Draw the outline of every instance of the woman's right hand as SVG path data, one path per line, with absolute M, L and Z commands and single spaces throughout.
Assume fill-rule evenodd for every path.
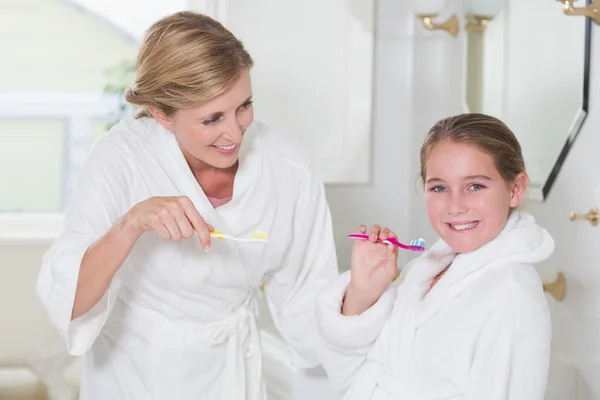
M 162 239 L 169 240 L 179 240 L 192 237 L 195 231 L 198 234 L 202 247 L 206 250 L 210 248 L 211 240 L 210 232 L 214 231 L 213 227 L 206 223 L 191 201 L 187 196 L 177 196 L 175 197 L 153 197 L 139 203 L 132 208 L 129 213 L 134 227 L 141 233 L 145 231 L 155 231 Z

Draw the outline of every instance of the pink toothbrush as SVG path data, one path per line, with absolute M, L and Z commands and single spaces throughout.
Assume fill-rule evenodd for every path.
M 376 241 L 392 244 L 400 248 L 413 251 L 425 251 L 425 240 L 421 238 L 417 240 L 411 240 L 410 244 L 408 245 L 403 244 L 393 238 L 389 238 L 382 241 L 379 237 Z M 352 239 L 357 239 L 366 240 L 370 239 L 368 234 L 349 234 L 348 237 Z

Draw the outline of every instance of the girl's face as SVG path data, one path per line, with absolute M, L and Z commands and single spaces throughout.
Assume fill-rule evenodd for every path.
M 424 185 L 427 212 L 431 224 L 439 236 L 455 251 L 459 253 L 472 252 L 496 237 L 505 225 L 511 207 L 517 207 L 528 185 L 528 179 L 526 173 L 520 173 L 513 182 L 505 182 L 496 168 L 493 157 L 471 145 L 451 142 L 442 142 L 435 146 L 430 152 L 426 165 L 426 175 Z

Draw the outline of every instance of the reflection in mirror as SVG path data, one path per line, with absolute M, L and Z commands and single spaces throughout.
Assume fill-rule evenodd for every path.
M 530 198 L 543 201 L 547 196 L 586 117 L 589 74 L 590 22 L 588 18 L 577 16 L 566 16 L 551 3 L 546 0 L 506 0 L 504 8 L 481 29 L 468 29 L 468 49 L 466 103 L 470 112 L 480 112 L 492 115 L 504 121 L 516 134 L 521 144 L 530 180 Z

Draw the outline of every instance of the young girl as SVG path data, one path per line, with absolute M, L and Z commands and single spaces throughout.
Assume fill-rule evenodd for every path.
M 382 239 L 395 235 L 387 229 L 373 226 L 370 241 L 358 241 L 354 244 L 350 271 L 341 275 L 322 291 L 318 299 L 317 313 L 323 363 L 332 382 L 345 393 L 344 400 L 450 400 L 543 400 L 549 364 L 551 333 L 550 316 L 541 281 L 532 264 L 548 259 L 554 248 L 553 238 L 530 215 L 516 209 L 529 184 L 519 143 L 509 128 L 497 119 L 482 114 L 464 114 L 440 121 L 429 131 L 421 150 L 421 174 L 429 220 L 441 239 L 426 252 L 408 264 L 395 282 L 397 251 L 393 246 L 374 242 L 378 235 Z

